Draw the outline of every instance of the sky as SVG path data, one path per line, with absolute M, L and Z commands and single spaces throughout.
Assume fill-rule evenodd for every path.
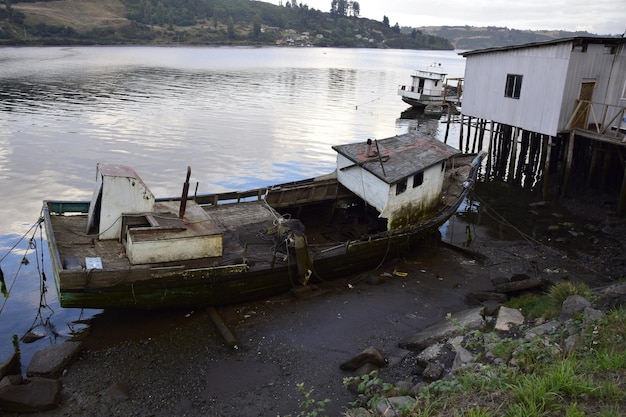
M 392 27 L 396 22 L 401 26 L 417 27 L 424 26 L 489 26 L 506 27 L 510 29 L 584 31 L 599 35 L 622 35 L 626 30 L 626 0 L 460 0 L 358 0 L 362 17 L 382 21 L 384 16 L 388 17 Z M 324 12 L 330 12 L 331 0 L 298 0 L 298 4 L 306 4 L 310 7 Z

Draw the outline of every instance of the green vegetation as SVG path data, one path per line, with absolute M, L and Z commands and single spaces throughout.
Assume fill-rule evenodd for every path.
M 451 44 L 445 39 L 415 31 L 404 35 L 397 24 L 391 28 L 387 20 L 382 22 L 358 17 L 361 11 L 358 1 L 329 0 L 329 13 L 309 8 L 307 4 L 293 0 L 277 5 L 261 1 L 237 0 L 62 0 L 43 2 L 5 0 L 0 7 L 0 44 L 165 44 L 222 45 L 275 45 L 426 49 L 452 49 Z
M 602 320 L 586 324 L 581 317 L 574 317 L 565 327 L 580 329 L 577 341 L 569 349 L 563 349 L 563 343 L 568 331 L 563 329 L 534 338 L 514 337 L 502 337 L 490 331 L 473 331 L 466 334 L 465 347 L 475 352 L 475 364 L 449 378 L 436 381 L 424 386 L 418 395 L 411 394 L 412 401 L 406 401 L 402 407 L 394 407 L 398 415 L 409 417 L 502 417 L 559 416 L 573 417 L 584 416 L 613 417 L 624 415 L 626 407 L 626 308 L 607 311 Z M 591 299 L 591 292 L 585 284 L 565 282 L 555 285 L 546 295 L 527 295 L 511 300 L 507 305 L 523 309 L 528 320 L 549 320 L 557 314 L 563 301 L 570 295 L 579 295 Z M 344 379 L 344 385 L 356 387 L 358 394 L 346 416 L 365 415 L 358 411 L 358 407 L 374 410 L 379 402 L 388 397 L 408 394 L 397 390 L 394 385 L 385 382 L 377 371 L 368 374 Z M 487 351 L 496 358 L 488 359 Z

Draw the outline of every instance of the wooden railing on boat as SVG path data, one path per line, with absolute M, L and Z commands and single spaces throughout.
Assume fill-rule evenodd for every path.
M 222 204 L 230 202 L 240 202 L 248 200 L 261 200 L 264 198 L 275 209 L 326 201 L 335 200 L 339 198 L 352 196 L 352 193 L 340 184 L 334 177 L 330 179 L 318 180 L 310 179 L 268 187 L 245 191 L 237 191 L 204 195 L 199 195 L 194 198 L 196 202 L 201 205 L 211 205 Z

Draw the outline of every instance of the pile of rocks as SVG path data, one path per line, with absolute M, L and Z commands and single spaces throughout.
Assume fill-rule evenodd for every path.
M 606 309 L 626 305 L 626 284 L 615 284 L 596 292 L 594 304 L 579 295 L 571 295 L 564 301 L 558 318 L 540 324 L 527 322 L 521 311 L 503 306 L 493 309 L 483 306 L 471 308 L 448 316 L 443 320 L 420 331 L 402 340 L 398 346 L 406 351 L 400 359 L 388 361 L 378 349 L 371 347 L 341 365 L 341 369 L 360 375 L 367 374 L 374 370 L 380 370 L 379 375 L 384 379 L 396 377 L 393 392 L 407 394 L 381 399 L 373 412 L 380 416 L 401 415 L 400 410 L 410 407 L 424 387 L 437 380 L 452 379 L 455 373 L 468 367 L 481 367 L 483 362 L 501 363 L 505 360 L 497 356 L 492 350 L 502 338 L 514 338 L 530 340 L 541 337 L 545 346 L 565 354 L 575 348 L 585 330 L 604 317 Z M 582 327 L 573 325 L 572 317 L 578 313 L 582 314 Z M 372 412 L 358 408 L 358 416 L 372 416 Z M 480 344 L 473 343 L 478 333 L 482 339 Z M 514 354 L 507 365 L 516 366 Z M 403 378 L 394 368 L 406 373 Z M 555 338 L 551 336 L 557 333 L 563 337 Z

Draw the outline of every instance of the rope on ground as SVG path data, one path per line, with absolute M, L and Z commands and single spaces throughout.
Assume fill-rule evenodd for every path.
M 511 228 L 519 234 L 522 238 L 528 242 L 542 247 L 550 251 L 556 255 L 560 255 L 557 250 L 525 233 L 508 221 L 494 209 L 484 200 L 482 199 L 472 190 L 471 192 L 475 199 L 479 201 L 481 205 L 485 207 L 487 210 L 483 212 L 497 222 L 505 225 Z M 600 276 L 604 276 L 606 275 L 591 268 L 568 257 L 568 260 L 581 268 L 585 269 L 590 272 Z

